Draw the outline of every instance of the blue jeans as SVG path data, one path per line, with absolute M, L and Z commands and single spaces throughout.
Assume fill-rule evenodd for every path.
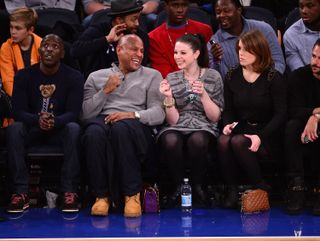
M 15 122 L 7 128 L 6 139 L 8 154 L 8 166 L 13 182 L 13 193 L 27 193 L 29 180 L 28 173 L 28 168 L 25 160 L 27 148 L 38 144 L 59 145 L 62 147 L 64 154 L 64 158 L 61 170 L 61 192 L 76 192 L 78 188 L 80 180 L 79 141 L 81 130 L 79 124 L 72 122 L 59 129 L 51 131 L 44 131 L 36 127 L 28 128 L 23 122 Z

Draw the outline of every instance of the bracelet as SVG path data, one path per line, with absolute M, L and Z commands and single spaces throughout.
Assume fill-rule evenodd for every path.
M 164 99 L 163 104 L 165 108 L 170 108 L 174 106 L 175 106 L 175 100 L 176 99 L 172 98 L 172 102 L 170 103 L 166 103 Z

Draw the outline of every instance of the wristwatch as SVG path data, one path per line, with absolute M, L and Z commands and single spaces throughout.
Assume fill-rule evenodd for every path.
M 135 118 L 139 120 L 141 116 L 140 115 L 136 110 L 134 113 Z

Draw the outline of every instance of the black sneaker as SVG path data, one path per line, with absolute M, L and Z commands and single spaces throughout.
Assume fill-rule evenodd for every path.
M 25 210 L 29 208 L 29 199 L 27 194 L 12 194 L 11 198 L 10 203 L 7 209 L 7 212 L 12 213 L 21 213 Z
M 78 212 L 79 210 L 78 195 L 75 193 L 71 192 L 67 192 L 63 194 L 65 195 L 64 196 L 63 201 L 61 209 L 62 212 Z

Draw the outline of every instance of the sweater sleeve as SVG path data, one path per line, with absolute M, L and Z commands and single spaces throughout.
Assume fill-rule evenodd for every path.
M 307 86 L 304 80 L 303 82 L 304 76 L 300 75 L 301 68 L 291 73 L 289 80 L 288 100 L 289 110 L 289 114 L 290 118 L 299 119 L 303 121 L 307 121 L 307 120 L 312 114 L 314 108 L 309 107 L 307 100 L 308 99 L 306 95 L 310 94 L 309 93 L 306 88 L 310 88 L 308 84 Z
M 83 100 L 83 85 L 84 81 L 83 77 L 79 72 L 77 75 L 73 72 L 71 79 L 70 84 L 68 87 L 68 94 L 66 98 L 65 106 L 65 110 L 62 114 L 55 117 L 55 126 L 58 128 L 63 126 L 70 122 L 75 122 L 79 120 L 79 117 Z
M 78 40 L 73 43 L 71 50 L 71 56 L 76 57 L 76 58 L 83 57 L 97 53 L 104 50 L 109 44 L 104 36 L 108 33 L 104 33 L 103 28 L 107 28 L 107 24 L 101 25 L 96 25 L 90 26 L 82 33 Z
M 8 43 L 4 43 L 1 48 L 0 53 L 0 70 L 4 91 L 10 96 L 12 96 L 13 87 L 14 77 L 16 71 L 13 63 L 15 62 L 13 52 L 9 44 Z
M 147 101 L 146 105 L 147 109 L 139 111 L 140 117 L 141 115 L 140 121 L 144 124 L 146 124 L 152 126 L 158 125 L 162 124 L 165 118 L 165 113 L 162 107 L 162 98 L 159 89 L 160 83 L 162 79 L 161 75 L 157 72 L 152 79 L 148 89 L 147 92 Z
M 260 131 L 259 135 L 263 138 L 265 138 L 269 136 L 279 129 L 285 122 L 287 117 L 287 94 L 286 96 L 287 90 L 286 85 L 284 79 L 281 75 L 276 73 L 275 77 L 271 80 L 271 84 L 270 89 L 273 106 L 273 115 L 271 119 L 264 128 Z
M 18 71 L 14 79 L 14 88 L 12 98 L 13 112 L 13 116 L 16 121 L 20 121 L 26 124 L 31 127 L 34 126 L 38 126 L 39 120 L 39 115 L 35 113 L 32 113 L 30 109 L 29 108 L 30 104 L 28 101 L 28 95 L 27 91 L 28 91 L 26 79 L 30 78 L 28 74 L 25 72 Z

